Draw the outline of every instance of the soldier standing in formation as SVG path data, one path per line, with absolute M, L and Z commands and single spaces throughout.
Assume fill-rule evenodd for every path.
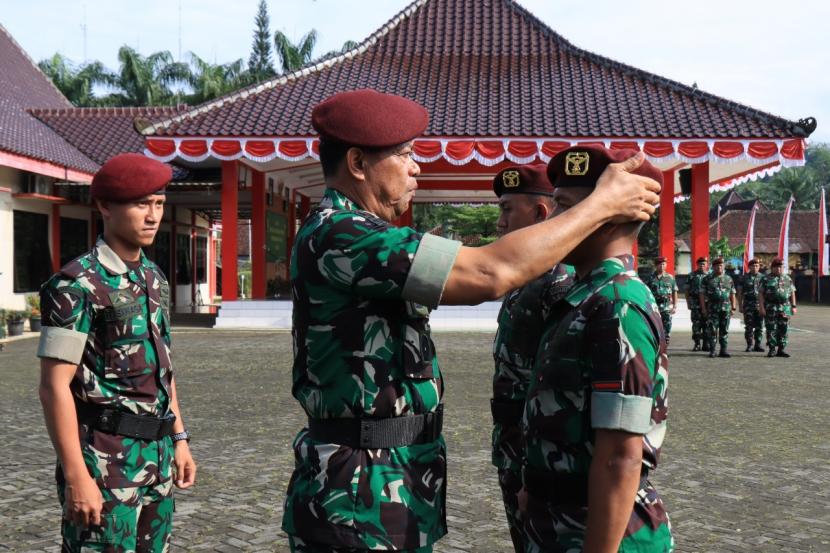
M 666 272 L 667 261 L 665 257 L 657 257 L 655 261 L 653 277 L 648 282 L 648 286 L 655 298 L 660 312 L 666 336 L 666 344 L 669 344 L 672 325 L 672 317 L 676 311 L 678 288 L 674 276 Z
M 179 407 L 171 363 L 168 283 L 159 269 L 140 249 L 151 245 L 163 216 L 164 188 L 172 176 L 170 167 L 138 154 L 122 154 L 105 163 L 92 181 L 91 194 L 103 216 L 104 232 L 93 250 L 65 266 L 41 288 L 42 332 L 37 356 L 41 357 L 40 395 L 48 431 L 58 457 L 56 472 L 59 498 L 63 508 L 63 552 L 70 553 L 85 551 L 128 552 L 165 552 L 169 547 L 173 513 L 172 484 L 184 489 L 194 484 L 196 471 Z
M 699 299 L 703 316 L 707 322 L 706 342 L 709 347 L 709 357 L 715 357 L 715 346 L 716 340 L 720 346 L 719 357 L 727 358 L 732 356 L 728 352 L 728 330 L 732 314 L 736 309 L 736 298 L 734 282 L 732 278 L 724 273 L 724 261 L 721 256 L 712 261 L 713 272 L 704 279 Z
M 783 259 L 776 258 L 772 261 L 770 274 L 763 277 L 760 283 L 759 308 L 760 315 L 764 318 L 767 333 L 768 357 L 778 356 L 787 358 L 791 356 L 786 351 L 789 319 L 796 314 L 797 310 L 795 287 L 790 276 L 783 273 Z
M 422 106 L 404 98 L 367 89 L 336 94 L 314 107 L 311 124 L 320 134 L 319 154 L 327 189 L 320 205 L 308 215 L 298 232 L 291 257 L 294 344 L 293 393 L 308 415 L 308 427 L 301 430 L 294 441 L 295 466 L 286 495 L 283 523 L 292 552 L 357 553 L 372 550 L 429 553 L 434 542 L 446 533 L 446 449 L 442 433 L 442 400 L 444 384 L 430 333 L 429 312 L 440 304 L 475 304 L 500 297 L 546 273 L 583 239 L 607 223 L 648 220 L 658 200 L 659 183 L 632 172 L 645 162 L 642 153 L 607 168 L 599 179 L 596 192 L 568 213 L 510 233 L 481 248 L 464 248 L 460 243 L 391 224 L 410 207 L 417 185 L 418 165 L 413 158 L 413 140 L 427 128 L 428 114 Z
M 644 553 L 666 553 L 674 549 L 669 520 L 661 498 L 647 477 L 657 466 L 666 429 L 668 358 L 660 313 L 652 295 L 634 270 L 631 251 L 639 230 L 638 224 L 609 224 L 594 232 L 565 257 L 565 262 L 575 266 L 578 279 L 545 322 L 525 407 L 526 458 L 523 495 L 527 553 L 578 551 L 636 551 Z M 577 208 L 594 189 L 599 174 L 608 164 L 625 158 L 630 154 L 593 146 L 576 146 L 555 155 L 547 169 L 555 188 L 556 214 Z M 662 172 L 646 162 L 636 171 L 659 181 Z
M 516 553 L 525 553 L 525 542 L 518 501 L 518 496 L 522 486 L 522 467 L 524 463 L 524 443 L 520 424 L 534 359 L 538 348 L 543 325 L 552 307 L 565 293 L 573 282 L 573 267 L 559 263 L 550 271 L 519 289 L 512 291 L 505 297 L 498 318 L 498 328 L 493 347 L 495 366 L 491 407 L 494 424 L 492 439 L 492 463 L 496 466 L 510 533 Z M 498 234 L 503 235 L 545 220 L 551 215 L 555 206 L 552 198 L 553 188 L 547 176 L 546 165 L 539 164 L 504 169 L 497 174 L 493 182 L 494 193 L 499 197 L 500 215 L 497 224 Z
M 746 347 L 746 351 L 764 352 L 761 344 L 764 322 L 759 310 L 760 284 L 763 277 L 759 272 L 760 263 L 757 258 L 752 258 L 748 264 L 749 270 L 742 280 L 739 292 L 739 308 L 744 318 Z
M 692 335 L 694 343 L 693 351 L 700 351 L 703 344 L 703 349 L 708 350 L 710 346 L 705 342 L 706 332 L 706 321 L 701 306 L 700 297 L 703 281 L 708 275 L 708 262 L 706 257 L 699 257 L 696 262 L 697 268 L 689 275 L 686 287 L 686 293 L 685 298 L 691 315 L 692 325 Z

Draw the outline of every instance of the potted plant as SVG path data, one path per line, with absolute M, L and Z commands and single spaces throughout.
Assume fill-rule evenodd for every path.
M 30 330 L 33 332 L 41 332 L 41 316 L 39 295 L 35 294 L 27 297 L 27 303 L 29 307 L 29 320 Z
M 8 311 L 6 315 L 8 334 L 11 337 L 22 335 L 24 330 L 24 323 L 26 316 L 26 311 Z

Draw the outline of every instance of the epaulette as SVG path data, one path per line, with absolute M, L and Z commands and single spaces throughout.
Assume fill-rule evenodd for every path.
M 89 252 L 81 256 L 80 256 L 69 262 L 60 269 L 60 274 L 69 278 L 75 279 L 88 270 L 81 262 L 81 259 L 89 256 Z

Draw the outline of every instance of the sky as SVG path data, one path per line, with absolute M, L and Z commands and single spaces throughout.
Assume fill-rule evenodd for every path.
M 693 4 L 658 0 L 586 0 L 579 2 L 560 0 L 517 0 L 522 5 L 576 46 L 687 84 L 696 83 L 703 90 L 795 121 L 812 115 L 820 123 L 810 142 L 830 142 L 830 43 L 827 39 L 827 23 L 830 19 L 830 2 L 815 0 L 702 0 Z M 185 58 L 190 51 L 211 62 L 223 63 L 249 57 L 257 0 L 0 0 L 0 21 L 36 62 L 59 51 L 75 62 L 98 59 L 114 70 L 117 66 L 116 50 L 125 43 L 145 55 L 162 49 Z M 346 40 L 362 41 L 411 2 L 407 0 L 267 0 L 272 30 L 281 30 L 295 41 L 312 28 L 318 31 L 317 55 L 340 48 Z

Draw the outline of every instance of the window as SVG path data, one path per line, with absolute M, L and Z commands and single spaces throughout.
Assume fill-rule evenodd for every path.
M 60 232 L 61 236 L 60 251 L 60 263 L 62 267 L 65 264 L 88 251 L 88 222 L 85 220 L 60 217 Z
M 170 280 L 170 231 L 159 231 L 152 246 L 145 249 L 145 253 L 150 259 L 156 263 L 166 278 Z
M 207 282 L 207 273 L 206 269 L 207 265 L 207 237 L 201 236 L 196 236 L 196 256 L 195 260 L 196 268 L 196 279 L 198 284 L 203 284 Z
M 49 215 L 14 210 L 13 215 L 14 255 L 13 288 L 14 293 L 21 293 L 37 291 L 40 287 L 51 275 L 51 258 L 48 239 Z
M 191 284 L 192 280 L 192 265 L 190 243 L 190 236 L 187 234 L 176 234 L 176 280 L 178 285 L 184 285 Z

